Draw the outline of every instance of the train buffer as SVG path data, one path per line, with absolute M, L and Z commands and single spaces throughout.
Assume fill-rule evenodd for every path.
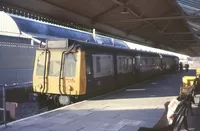
M 141 127 L 147 127 L 152 128 L 160 123 L 165 123 L 162 121 L 163 113 L 165 112 L 165 108 L 164 104 L 168 101 L 172 101 L 173 99 L 177 98 L 180 88 L 180 78 L 185 74 L 181 73 L 172 74 L 166 75 L 160 77 L 127 87 L 117 91 L 101 96 L 91 99 L 80 102 L 37 115 L 19 120 L 9 123 L 7 127 L 1 126 L 0 131 L 31 131 L 35 130 L 40 131 L 62 131 L 66 130 L 73 131 L 137 131 Z M 195 115 L 195 119 L 188 118 L 188 128 L 192 127 L 190 120 L 193 122 L 200 119 Z M 195 110 L 195 114 L 199 113 L 199 109 Z M 192 73 L 190 71 L 185 73 Z

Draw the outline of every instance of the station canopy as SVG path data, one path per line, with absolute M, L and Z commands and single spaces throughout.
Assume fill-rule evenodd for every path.
M 196 5 L 200 5 L 197 0 L 153 0 L 149 1 L 145 0 L 33 0 L 29 1 L 25 0 L 0 0 L 0 9 L 6 12 L 12 13 L 18 15 L 40 20 L 61 25 L 64 25 L 77 28 L 82 27 L 92 30 L 92 29 L 96 29 L 96 31 L 106 34 L 110 34 L 113 36 L 127 40 L 133 41 L 137 41 L 139 43 L 144 43 L 150 46 L 165 49 L 182 53 L 192 56 L 199 56 L 200 54 L 199 50 L 200 46 L 198 33 L 199 25 L 198 27 L 199 11 L 199 7 Z

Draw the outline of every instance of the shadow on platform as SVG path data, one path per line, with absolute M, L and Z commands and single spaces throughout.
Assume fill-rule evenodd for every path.
M 182 77 L 185 76 L 192 76 L 196 75 L 195 70 L 191 70 L 187 72 L 186 71 L 168 74 L 160 76 L 154 79 L 143 81 L 143 82 L 132 85 L 119 91 L 117 91 L 113 93 L 109 93 L 105 95 L 93 99 L 91 100 L 105 99 L 103 100 L 112 99 L 122 99 L 141 98 L 148 98 L 161 97 L 178 96 L 180 91 L 180 86 L 182 81 Z

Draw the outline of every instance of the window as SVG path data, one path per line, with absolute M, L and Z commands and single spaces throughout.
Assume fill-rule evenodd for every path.
M 59 76 L 60 72 L 61 58 L 61 53 L 57 52 L 51 52 L 50 58 L 49 69 L 49 76 Z
M 76 74 L 76 69 L 77 55 L 74 53 L 69 53 L 71 54 L 67 54 L 65 55 L 64 68 L 63 76 L 66 77 L 74 77 Z
M 117 56 L 117 64 L 118 62 L 117 67 L 118 65 L 117 70 L 118 68 L 117 73 L 123 73 L 121 74 L 128 73 L 132 72 L 132 67 L 133 69 L 132 65 L 133 66 L 132 62 L 133 64 L 132 58 L 129 56 Z
M 123 61 L 124 59 L 123 65 L 125 73 L 128 69 L 128 61 L 124 56 Z
M 101 65 L 100 58 L 98 55 L 96 58 L 96 71 L 98 74 L 101 70 L 100 71 L 101 67 L 100 63 Z
M 130 73 L 132 70 L 132 59 L 130 57 L 128 60 L 128 69 Z
M 119 71 L 123 70 L 122 69 L 122 61 L 121 57 L 118 57 L 119 65 Z
M 131 59 L 133 60 L 133 66 L 136 62 L 135 61 L 135 58 Z
M 94 78 L 106 76 L 112 75 L 114 74 L 113 63 L 113 57 L 112 55 L 100 54 L 94 54 L 92 55 L 93 57 L 93 74 Z
M 45 52 L 41 52 L 38 56 L 37 61 L 36 74 L 38 76 L 43 76 L 44 74 L 45 58 Z

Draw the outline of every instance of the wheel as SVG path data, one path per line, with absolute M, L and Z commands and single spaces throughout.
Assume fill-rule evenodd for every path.
M 60 107 L 59 100 L 59 96 L 58 95 L 54 95 L 53 97 L 53 101 L 55 105 L 55 107 Z
M 60 95 L 58 101 L 59 99 L 59 104 L 64 106 L 65 105 L 69 105 L 71 102 L 70 98 L 71 97 L 67 96 Z

